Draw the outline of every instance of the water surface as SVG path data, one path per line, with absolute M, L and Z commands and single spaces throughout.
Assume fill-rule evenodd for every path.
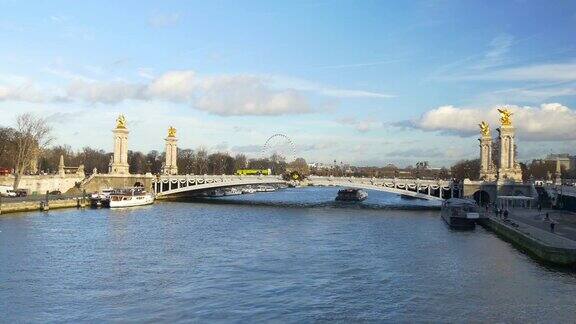
M 467 322 L 471 321 L 544 322 L 571 322 L 576 320 L 576 275 L 547 268 L 481 228 L 473 232 L 453 232 L 446 227 L 436 211 L 391 208 L 400 205 L 426 205 L 420 201 L 407 201 L 388 194 L 369 192 L 371 197 L 360 206 L 332 204 L 336 188 L 304 188 L 278 192 L 226 198 L 227 203 L 167 202 L 145 207 L 120 210 L 67 210 L 2 217 L 0 221 L 0 312 L 5 322 L 98 321 L 208 322 L 217 321 L 253 322 L 260 321 L 305 322 L 338 320 L 349 321 L 388 321 Z M 283 207 L 275 207 L 269 202 L 281 202 Z M 244 201 L 232 205 L 229 200 Z

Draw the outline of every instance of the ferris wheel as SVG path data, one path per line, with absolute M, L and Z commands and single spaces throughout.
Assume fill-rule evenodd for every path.
M 287 136 L 283 134 L 278 133 L 269 137 L 266 141 L 262 149 L 261 156 L 265 158 L 269 157 L 276 154 L 286 159 L 287 163 L 293 161 L 296 157 L 296 149 L 294 144 L 292 140 Z

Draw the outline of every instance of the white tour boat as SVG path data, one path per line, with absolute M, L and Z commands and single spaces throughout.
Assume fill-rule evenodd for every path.
M 129 189 L 117 190 L 110 194 L 109 203 L 109 207 L 112 208 L 130 207 L 154 204 L 154 196 L 141 188 L 131 188 Z
M 242 189 L 242 194 L 252 194 L 256 192 L 257 192 L 257 190 L 249 186 L 246 187 Z
M 259 192 L 272 192 L 276 190 L 274 187 L 265 185 L 260 185 L 256 187 L 256 191 Z

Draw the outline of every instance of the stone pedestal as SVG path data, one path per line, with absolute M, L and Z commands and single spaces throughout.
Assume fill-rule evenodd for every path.
M 488 134 L 483 136 L 479 139 L 480 143 L 480 179 L 486 181 L 495 181 L 497 178 L 497 173 L 492 158 L 492 137 Z
M 128 153 L 128 137 L 129 131 L 125 128 L 121 128 L 117 127 L 117 128 L 113 130 L 114 138 L 114 152 L 110 169 L 110 174 L 129 174 Z
M 169 135 L 165 140 L 166 143 L 165 148 L 165 163 L 163 168 L 162 173 L 172 175 L 178 174 L 177 161 L 177 137 Z
M 514 139 L 514 127 L 511 125 L 503 125 L 497 130 L 499 131 L 500 145 L 500 152 L 498 174 L 499 181 L 502 180 L 518 182 L 522 182 L 522 172 L 520 167 L 515 158 Z

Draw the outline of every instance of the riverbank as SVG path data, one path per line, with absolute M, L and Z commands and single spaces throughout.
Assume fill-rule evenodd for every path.
M 571 267 L 576 267 L 576 241 L 570 239 L 528 224 L 516 218 L 506 221 L 494 216 L 490 216 L 482 221 L 481 225 L 487 229 L 492 231 L 505 240 L 510 242 L 521 250 L 541 261 L 558 266 Z
M 23 212 L 42 211 L 46 211 L 55 209 L 74 208 L 81 208 L 85 207 L 89 205 L 88 201 L 82 198 L 66 198 L 68 199 L 49 200 L 47 204 L 46 201 L 30 201 L 8 202 L 7 203 L 3 202 L 0 205 L 0 216 L 10 214 Z

